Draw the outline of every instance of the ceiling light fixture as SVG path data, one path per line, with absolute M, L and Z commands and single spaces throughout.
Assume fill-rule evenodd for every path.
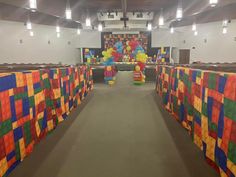
M 31 11 L 35 12 L 37 9 L 37 0 L 29 0 L 29 6 Z
M 60 33 L 60 27 L 58 26 L 56 26 L 56 32 L 59 33 Z
M 103 28 L 102 24 L 99 24 L 98 27 L 98 31 L 101 32 L 102 32 Z
M 215 7 L 218 3 L 218 0 L 209 0 L 209 3 L 211 7 Z
M 60 38 L 60 33 L 57 33 L 57 38 Z
M 147 28 L 148 31 L 151 31 L 152 29 L 152 24 L 150 23 L 148 23 Z
M 77 35 L 80 35 L 81 34 L 81 30 L 79 29 L 77 29 Z
M 179 0 L 179 1 L 176 13 L 176 19 L 177 21 L 181 21 L 181 20 L 183 17 L 183 11 L 182 4 L 182 0 Z
M 228 25 L 228 20 L 223 20 L 222 26 L 225 27 L 229 26 Z
M 66 12 L 65 10 L 66 19 L 71 20 L 72 18 L 72 11 L 70 7 L 70 3 L 69 0 L 68 0 L 66 6 Z
M 29 19 L 26 24 L 26 28 L 29 30 L 33 29 L 32 28 L 32 24 Z
M 171 27 L 170 29 L 170 33 L 173 34 L 174 32 L 174 27 Z
M 34 32 L 32 31 L 30 31 L 30 36 L 33 37 L 34 36 Z
M 66 13 L 65 11 L 66 15 L 66 19 L 71 20 L 72 18 L 72 13 L 71 9 L 66 9 Z
M 163 26 L 164 24 L 163 10 L 162 8 L 161 11 L 159 19 L 159 26 Z
M 86 18 L 86 26 L 89 27 L 91 26 L 91 22 L 90 18 Z
M 176 17 L 177 21 L 181 21 L 181 20 L 183 17 L 183 11 L 182 7 L 178 7 L 176 13 Z
M 197 29 L 196 23 L 193 23 L 192 27 L 192 31 L 196 31 Z
M 197 36 L 198 35 L 198 31 L 194 31 L 194 35 Z
M 228 31 L 227 27 L 223 27 L 223 31 L 222 32 L 223 34 L 227 34 Z

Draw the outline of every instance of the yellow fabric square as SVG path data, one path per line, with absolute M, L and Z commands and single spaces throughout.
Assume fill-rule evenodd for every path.
M 202 103 L 201 99 L 196 96 L 194 96 L 194 107 L 197 111 L 201 113 L 202 111 Z
M 189 69 L 187 68 L 185 68 L 184 72 L 188 75 L 189 75 Z
M 226 173 L 220 168 L 220 176 L 223 177 L 228 177 Z
M 24 140 L 22 137 L 19 141 L 20 150 L 21 158 L 22 161 L 25 157 L 26 156 L 25 151 L 25 145 Z
M 204 102 L 207 103 L 208 97 L 208 88 L 205 88 L 205 93 Z
M 8 91 L 9 93 L 9 97 L 13 96 L 14 94 L 14 93 L 13 89 L 9 89 Z
M 201 85 L 201 78 L 197 77 L 196 79 L 196 83 L 199 85 Z
M 30 120 L 34 119 L 33 118 L 33 108 L 30 108 Z
M 227 166 L 236 177 L 236 165 L 228 159 L 227 162 Z
M 214 156 L 215 150 L 215 144 L 216 140 L 213 138 L 209 136 L 208 137 L 206 141 L 207 147 L 206 152 L 206 156 L 213 161 L 215 161 L 215 154 Z
M 14 129 L 18 128 L 18 126 L 17 122 L 13 122 L 12 125 L 13 129 Z
M 47 122 L 48 131 L 49 131 L 53 130 L 54 126 L 53 124 L 53 120 L 51 120 Z
M 48 78 L 48 74 L 46 73 L 42 75 L 42 79 L 47 79 Z
M 207 141 L 208 137 L 208 121 L 207 117 L 206 117 L 202 115 L 201 122 L 202 124 L 201 128 L 202 126 L 202 139 L 205 143 Z
M 43 118 L 44 116 L 44 112 L 42 112 L 37 115 L 37 120 L 39 120 Z
M 0 176 L 6 175 L 4 174 L 7 172 L 8 168 L 7 159 L 5 158 L 1 160 L 0 163 Z
M 40 133 L 41 132 L 40 127 L 37 121 L 35 124 L 37 136 L 39 137 Z
M 195 134 L 194 135 L 194 143 L 201 149 L 203 149 L 203 146 L 201 138 Z

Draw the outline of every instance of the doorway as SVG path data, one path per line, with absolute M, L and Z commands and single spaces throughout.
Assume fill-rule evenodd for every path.
M 179 51 L 179 64 L 190 64 L 190 49 L 182 49 L 180 50 Z

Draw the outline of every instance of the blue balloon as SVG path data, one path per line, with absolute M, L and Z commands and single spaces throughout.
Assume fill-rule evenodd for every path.
M 123 46 L 122 42 L 118 41 L 120 42 L 116 42 L 115 46 L 116 48 L 118 53 L 123 53 Z

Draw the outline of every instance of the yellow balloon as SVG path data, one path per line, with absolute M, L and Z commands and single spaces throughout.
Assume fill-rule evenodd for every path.
M 132 50 L 131 49 L 130 45 L 129 47 L 128 45 L 126 49 L 128 50 L 126 51 L 128 51 Z
M 85 53 L 86 51 L 88 54 L 89 50 L 90 49 L 85 49 Z
M 135 71 L 139 72 L 140 70 L 140 66 L 136 65 L 135 67 Z

